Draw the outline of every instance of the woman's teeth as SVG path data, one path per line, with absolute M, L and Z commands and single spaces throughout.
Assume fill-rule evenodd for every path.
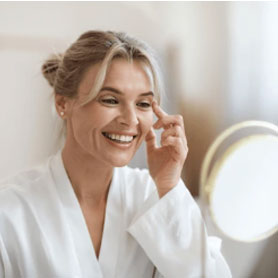
M 116 142 L 123 143 L 130 143 L 135 137 L 131 136 L 123 135 L 112 134 L 106 133 L 104 131 L 103 135 L 109 139 Z

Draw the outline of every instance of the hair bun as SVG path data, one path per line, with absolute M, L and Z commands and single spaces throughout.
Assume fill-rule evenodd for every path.
M 52 55 L 46 60 L 41 69 L 44 77 L 46 78 L 49 83 L 51 87 L 54 87 L 55 82 L 56 78 L 56 73 L 62 60 L 62 54 L 55 54 L 57 55 Z

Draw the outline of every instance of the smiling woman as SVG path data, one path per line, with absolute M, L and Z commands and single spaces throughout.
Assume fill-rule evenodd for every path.
M 65 123 L 65 144 L 59 152 L 37 167 L 21 173 L 3 182 L 0 191 L 0 277 L 10 278 L 27 277 L 101 278 L 158 277 L 176 278 L 195 277 L 232 277 L 220 250 L 220 239 L 208 236 L 198 207 L 180 177 L 184 162 L 188 151 L 182 117 L 178 115 L 169 115 L 159 107 L 159 97 L 163 89 L 158 66 L 150 48 L 145 44 L 123 33 L 95 31 L 89 31 L 80 36 L 64 54 L 53 57 L 45 62 L 42 69 L 44 75 L 54 89 L 56 111 Z M 132 169 L 127 166 L 143 141 L 145 139 L 149 170 Z M 156 136 L 153 129 L 163 129 L 160 140 L 161 146 L 156 146 Z M 153 114 L 159 119 L 153 124 Z
M 67 120 L 67 138 L 64 151 L 73 150 L 80 155 L 83 152 L 87 154 L 90 162 L 92 161 L 91 157 L 95 157 L 99 167 L 103 168 L 127 165 L 139 147 L 146 135 L 152 125 L 153 115 L 151 105 L 153 100 L 152 85 L 148 77 L 145 72 L 137 61 L 129 62 L 123 59 L 117 58 L 111 63 L 99 94 L 87 104 L 82 105 L 82 100 L 88 97 L 90 91 L 93 86 L 100 64 L 93 65 L 89 67 L 80 83 L 78 90 L 78 97 L 73 99 L 56 94 L 56 100 L 57 110 L 64 112 L 63 118 Z

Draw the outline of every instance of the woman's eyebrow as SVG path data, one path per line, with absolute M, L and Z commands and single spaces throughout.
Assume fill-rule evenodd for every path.
M 124 93 L 119 90 L 112 87 L 104 87 L 102 88 L 101 88 L 100 92 L 103 91 L 109 91 L 113 92 L 117 94 L 123 95 Z M 154 96 L 154 93 L 151 91 L 148 92 L 140 94 L 140 96 L 147 96 L 149 95 Z

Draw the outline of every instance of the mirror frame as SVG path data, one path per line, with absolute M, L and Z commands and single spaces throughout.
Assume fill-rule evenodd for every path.
M 227 237 L 237 241 L 250 242 L 259 241 L 264 239 L 272 235 L 278 231 L 278 226 L 277 226 L 258 237 L 247 240 L 245 240 L 233 237 L 222 230 L 219 226 L 215 219 L 213 211 L 211 207 L 211 201 L 215 186 L 214 182 L 219 171 L 227 159 L 230 154 L 239 146 L 241 146 L 250 140 L 252 140 L 256 137 L 262 137 L 266 136 L 268 137 L 277 138 L 278 143 L 278 126 L 268 122 L 260 121 L 244 121 L 236 124 L 223 131 L 214 141 L 209 148 L 206 154 L 201 167 L 200 180 L 200 194 L 201 202 L 207 205 L 212 219 L 214 224 L 219 231 Z M 211 163 L 216 153 L 223 142 L 229 138 L 236 132 L 245 128 L 251 128 L 249 127 L 261 128 L 265 128 L 271 131 L 276 135 L 263 134 L 259 134 L 244 136 L 240 139 L 233 143 L 229 145 L 211 167 Z M 210 174 L 209 171 L 210 167 L 211 169 Z

